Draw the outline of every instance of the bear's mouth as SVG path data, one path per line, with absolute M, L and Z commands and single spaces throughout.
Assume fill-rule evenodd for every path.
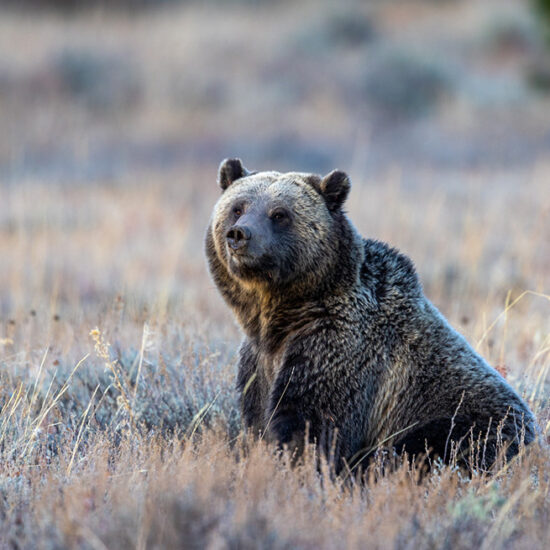
M 246 249 L 242 248 L 234 249 L 230 247 L 227 248 L 227 249 L 229 253 L 230 257 L 235 258 L 240 261 L 240 259 L 245 258 L 251 258 L 253 257 Z
M 243 266 L 245 266 L 250 263 L 251 258 L 243 254 L 231 254 L 229 259 L 230 267 L 235 267 L 239 268 Z
M 229 250 L 229 269 L 233 275 L 244 280 L 249 279 L 260 279 L 273 281 L 277 267 L 269 257 L 265 255 L 259 257 L 243 251 L 235 251 Z
M 229 261 L 230 267 L 243 268 L 253 268 L 260 269 L 258 258 L 244 251 L 230 251 L 229 256 Z
M 255 255 L 251 254 L 246 248 L 234 249 L 228 246 L 227 248 L 227 252 L 230 263 L 234 263 L 238 265 L 254 262 L 256 258 Z

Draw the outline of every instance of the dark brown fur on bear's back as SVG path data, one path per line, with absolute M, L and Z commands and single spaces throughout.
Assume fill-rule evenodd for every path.
M 536 435 L 536 421 L 526 405 L 497 372 L 489 366 L 447 322 L 424 295 L 411 260 L 383 243 L 361 238 L 341 209 L 351 186 L 345 173 L 336 171 L 323 178 L 311 174 L 266 172 L 249 173 L 237 159 L 223 162 L 218 176 L 223 193 L 215 208 L 206 237 L 206 252 L 210 270 L 218 289 L 235 314 L 245 334 L 240 353 L 237 387 L 241 393 L 244 425 L 280 443 L 301 448 L 306 433 L 328 453 L 333 443 L 335 468 L 362 457 L 381 445 L 390 445 L 417 454 L 428 449 L 448 462 L 452 449 L 465 449 L 471 439 L 484 442 L 476 464 L 482 468 L 493 464 L 500 442 L 507 446 L 507 457 L 517 454 L 520 444 L 532 442 Z

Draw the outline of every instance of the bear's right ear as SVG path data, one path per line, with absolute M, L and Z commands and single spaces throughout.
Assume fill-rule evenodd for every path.
M 243 165 L 241 160 L 237 158 L 232 159 L 225 159 L 220 165 L 218 172 L 218 184 L 224 192 L 234 181 L 250 174 L 250 173 Z

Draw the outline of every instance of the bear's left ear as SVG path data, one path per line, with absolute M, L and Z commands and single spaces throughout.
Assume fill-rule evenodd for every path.
M 334 170 L 323 178 L 320 183 L 320 189 L 326 201 L 328 207 L 331 212 L 334 212 L 341 208 L 347 197 L 351 186 L 351 183 L 349 177 L 345 172 L 338 170 Z
M 224 192 L 234 181 L 250 174 L 250 173 L 244 166 L 241 160 L 237 158 L 225 159 L 220 165 L 218 172 L 218 184 Z

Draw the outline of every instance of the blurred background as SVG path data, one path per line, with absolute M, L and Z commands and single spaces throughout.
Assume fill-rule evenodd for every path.
M 421 167 L 436 170 L 479 168 L 501 169 L 532 163 L 550 150 L 550 52 L 547 41 L 550 17 L 548 0 L 445 0 L 303 1 L 271 0 L 16 0 L 4 3 L 0 23 L 0 118 L 3 135 L 0 145 L 0 175 L 8 184 L 30 178 L 75 184 L 192 166 L 210 168 L 226 155 L 239 155 L 254 168 L 273 168 L 325 172 L 338 165 L 362 177 L 379 175 L 399 164 L 408 179 L 415 180 Z
M 201 245 L 212 207 L 219 194 L 215 181 L 220 160 L 238 155 L 249 168 L 325 172 L 337 167 L 349 172 L 355 185 L 347 209 L 362 234 L 390 241 L 415 259 L 428 295 L 461 329 L 479 337 L 490 320 L 504 308 L 509 291 L 513 299 L 525 290 L 548 292 L 550 269 L 550 3 L 546 0 L 340 0 L 102 0 L 4 0 L 0 11 L 0 313 L 4 336 L 14 341 L 18 319 L 31 321 L 29 312 L 66 325 L 67 349 L 73 344 L 76 322 L 104 323 L 108 305 L 121 300 L 138 327 L 153 314 L 186 320 L 236 338 L 230 318 L 207 274 Z M 472 317 L 480 321 L 477 328 L 465 326 Z

